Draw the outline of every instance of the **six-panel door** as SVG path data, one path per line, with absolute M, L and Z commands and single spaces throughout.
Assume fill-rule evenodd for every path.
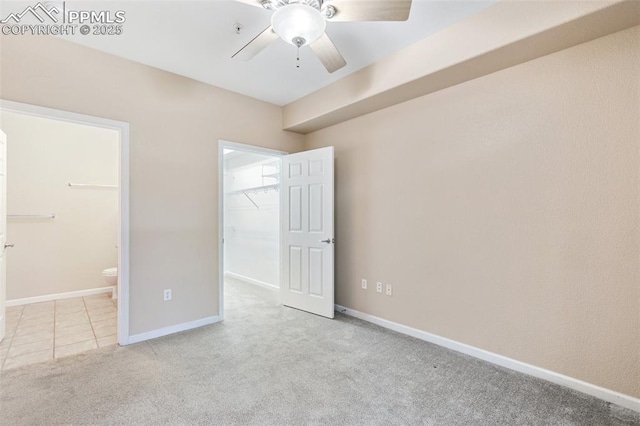
M 334 156 L 333 147 L 319 149 L 294 154 L 283 157 L 281 195 L 282 202 L 281 283 L 282 300 L 284 305 L 292 307 L 330 318 L 334 317 Z

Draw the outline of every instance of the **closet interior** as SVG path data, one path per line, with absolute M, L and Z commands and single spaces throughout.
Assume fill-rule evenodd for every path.
M 224 268 L 225 278 L 231 278 L 264 287 L 275 289 L 279 288 L 279 267 L 280 175 L 280 157 L 239 150 L 224 149 Z

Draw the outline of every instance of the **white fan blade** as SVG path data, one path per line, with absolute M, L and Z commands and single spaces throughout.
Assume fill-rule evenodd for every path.
M 242 60 L 247 61 L 251 59 L 270 44 L 278 38 L 278 35 L 273 31 L 271 26 L 263 31 L 232 56 L 232 59 L 235 58 Z
M 346 62 L 334 44 L 325 32 L 321 37 L 310 45 L 311 48 L 323 64 L 329 73 L 332 73 L 345 66 Z
M 335 16 L 329 19 L 331 21 L 406 21 L 409 17 L 412 0 L 332 0 L 326 3 L 334 7 L 336 11 Z
M 235 1 L 246 4 L 254 6 L 263 7 L 262 5 L 262 1 L 260 0 L 235 0 Z

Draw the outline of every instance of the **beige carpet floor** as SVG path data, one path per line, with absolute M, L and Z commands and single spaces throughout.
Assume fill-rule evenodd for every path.
M 221 425 L 498 425 L 640 425 L 640 414 L 556 385 L 498 367 L 488 363 L 342 315 L 330 320 L 278 305 L 275 292 L 233 280 L 227 284 L 227 319 L 222 323 L 126 347 L 111 347 L 0 373 L 0 425 L 103 425 L 180 425 L 184 424 Z

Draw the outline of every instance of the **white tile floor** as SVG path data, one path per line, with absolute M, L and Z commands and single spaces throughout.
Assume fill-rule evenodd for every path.
M 6 338 L 0 342 L 0 368 L 4 370 L 75 354 L 100 347 L 117 344 L 117 307 L 109 293 L 92 296 L 73 298 L 12 307 L 7 308 Z

